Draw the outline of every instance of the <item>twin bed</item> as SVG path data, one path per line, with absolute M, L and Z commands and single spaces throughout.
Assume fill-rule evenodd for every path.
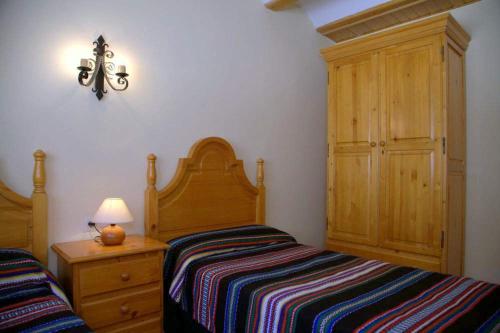
M 496 332 L 500 330 L 500 286 L 470 279 L 430 272 L 318 249 L 297 243 L 291 235 L 265 225 L 264 161 L 257 160 L 257 185 L 253 186 L 245 174 L 242 161 L 238 160 L 230 144 L 223 139 L 211 137 L 198 141 L 191 149 L 187 158 L 180 159 L 175 176 L 163 190 L 156 189 L 156 156 L 148 155 L 147 186 L 145 194 L 145 235 L 170 243 L 164 267 L 164 324 L 166 332 L 471 332 Z M 85 332 L 90 329 L 71 310 L 52 275 L 44 267 L 47 256 L 47 208 L 42 151 L 35 154 L 34 189 L 32 199 L 20 197 L 0 182 L 0 226 L 4 232 L 0 240 L 0 303 L 0 332 L 33 331 L 64 331 Z
M 238 160 L 230 144 L 221 138 L 207 138 L 197 142 L 190 150 L 188 157 L 180 160 L 173 180 L 161 191 L 156 190 L 155 155 L 148 156 L 148 185 L 145 196 L 145 229 L 148 236 L 170 243 L 164 266 L 165 332 L 449 332 L 497 332 L 500 328 L 500 286 L 470 279 L 430 272 L 318 249 L 297 243 L 291 235 L 265 225 L 264 161 L 257 161 L 257 186 L 252 186 L 245 174 L 242 161 Z
M 0 332 L 91 332 L 83 320 L 74 314 L 66 297 L 53 275 L 46 268 L 48 247 L 47 234 L 47 195 L 45 191 L 45 169 L 44 165 L 45 153 L 39 150 L 34 153 L 35 163 L 33 175 L 33 192 L 30 199 L 17 194 L 0 181 L 0 328 Z

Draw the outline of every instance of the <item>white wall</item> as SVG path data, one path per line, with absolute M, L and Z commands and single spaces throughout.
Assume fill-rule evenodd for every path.
M 500 0 L 483 0 L 472 5 L 453 10 L 452 14 L 471 36 L 471 41 L 466 55 L 467 105 L 467 206 L 465 274 L 492 282 L 500 283 L 500 132 Z
M 0 7 L 0 177 L 14 189 L 28 196 L 31 190 L 32 151 L 42 147 L 48 154 L 47 163 L 50 243 L 87 237 L 86 217 L 92 215 L 106 196 L 123 196 L 137 221 L 127 229 L 140 234 L 143 230 L 143 193 L 145 186 L 146 155 L 152 151 L 158 155 L 159 183 L 162 187 L 172 177 L 179 157 L 185 156 L 192 143 L 202 137 L 215 135 L 227 138 L 243 160 L 251 181 L 255 180 L 255 159 L 260 156 L 266 160 L 267 216 L 269 224 L 290 232 L 306 243 L 322 246 L 324 237 L 325 205 L 326 114 L 325 69 L 319 54 L 320 47 L 326 45 L 300 9 L 279 13 L 268 11 L 259 0 L 125 1 L 52 1 L 2 0 Z M 99 102 L 89 88 L 81 87 L 77 82 L 79 58 L 91 55 L 92 42 L 102 32 L 112 49 L 130 71 L 130 88 L 124 92 L 111 91 Z M 51 253 L 51 269 L 56 265 Z

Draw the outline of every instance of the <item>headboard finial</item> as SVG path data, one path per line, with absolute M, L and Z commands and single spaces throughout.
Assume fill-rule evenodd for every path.
M 265 195 L 266 189 L 264 183 L 264 161 L 261 157 L 257 161 L 257 187 L 259 195 L 258 196 L 257 208 L 256 221 L 257 224 L 265 224 Z
M 156 187 L 156 167 L 155 165 L 157 157 L 152 153 L 147 156 L 147 183 L 148 185 L 145 191 L 145 211 L 144 209 L 145 216 L 144 220 L 145 224 L 145 235 L 154 238 L 158 238 L 158 230 L 157 226 L 158 220 L 158 193 Z
M 262 186 L 264 182 L 264 160 L 261 158 L 260 157 L 257 161 L 257 186 Z
M 147 176 L 147 180 L 148 186 L 153 186 L 153 188 L 156 184 L 156 167 L 155 165 L 157 157 L 153 154 L 149 154 L 147 158 L 148 159 Z
M 33 174 L 33 179 L 32 208 L 33 213 L 32 230 L 32 252 L 42 263 L 46 265 L 48 260 L 48 224 L 47 195 L 45 189 L 46 180 L 45 167 L 45 160 L 46 156 L 45 152 L 39 149 L 35 151 L 33 155 L 35 160 Z
M 44 151 L 38 149 L 33 154 L 35 161 L 34 169 L 33 172 L 33 176 L 34 192 L 39 193 L 45 193 L 46 176 L 45 173 L 45 161 L 46 155 Z

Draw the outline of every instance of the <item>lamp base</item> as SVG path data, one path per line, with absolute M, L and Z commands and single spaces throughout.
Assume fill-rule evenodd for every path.
M 126 236 L 126 234 L 123 228 L 114 224 L 110 224 L 112 225 L 108 226 L 101 230 L 101 240 L 103 244 L 104 245 L 109 246 L 114 245 L 118 245 L 122 244 Z

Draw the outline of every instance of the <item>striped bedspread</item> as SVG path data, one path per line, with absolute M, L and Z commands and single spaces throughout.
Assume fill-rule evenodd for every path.
M 84 321 L 74 314 L 68 301 L 55 279 L 48 270 L 28 252 L 16 249 L 0 249 L 0 332 L 90 332 Z
M 165 323 L 166 331 L 205 332 L 442 332 L 497 332 L 500 328 L 500 286 L 467 278 L 445 275 L 358 257 L 326 251 L 299 244 L 288 234 L 266 226 L 248 226 L 185 236 L 171 241 L 165 264 L 165 289 L 167 304 Z M 171 324 L 180 322 L 181 317 L 188 318 L 181 327 Z

